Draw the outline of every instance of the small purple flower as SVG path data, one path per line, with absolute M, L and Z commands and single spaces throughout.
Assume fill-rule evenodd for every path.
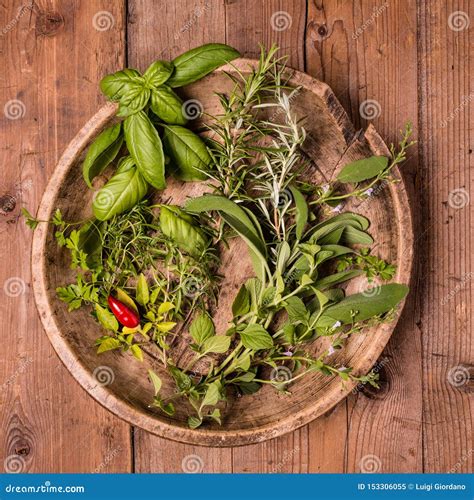
M 331 345 L 328 350 L 328 355 L 331 355 L 335 353 L 335 347 L 334 349 L 333 345 Z
M 337 321 L 333 324 L 332 329 L 335 329 L 341 326 L 343 324 L 339 321 Z
M 329 184 L 326 184 L 322 186 L 321 185 L 322 193 L 325 194 L 329 191 L 330 187 Z
M 347 371 L 347 367 L 345 367 L 344 365 L 340 367 L 337 369 L 341 372 L 345 371 L 346 369 Z
M 340 213 L 343 207 L 343 205 L 342 204 L 338 204 L 338 205 L 332 208 L 331 212 L 336 213 Z
M 374 190 L 374 188 L 370 188 L 368 189 L 364 192 L 364 196 L 365 195 L 370 197 L 373 194 Z
M 288 356 L 293 356 L 293 352 L 292 352 L 288 350 L 289 351 L 284 352 L 283 355 Z

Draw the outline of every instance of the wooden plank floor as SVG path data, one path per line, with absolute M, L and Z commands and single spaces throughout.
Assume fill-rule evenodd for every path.
M 0 7 L 0 52 L 3 69 L 0 79 L 0 168 L 0 337 L 3 341 L 0 356 L 0 457 L 6 471 L 57 472 L 175 472 L 195 468 L 209 472 L 473 472 L 473 382 L 474 364 L 472 326 L 474 158 L 474 92 L 471 69 L 474 43 L 474 2 L 467 0 L 239 0 L 5 0 Z M 232 449 L 214 449 L 174 443 L 132 428 L 95 403 L 60 364 L 38 321 L 32 296 L 29 257 L 31 234 L 19 217 L 21 205 L 35 211 L 60 153 L 81 126 L 104 102 L 97 88 L 100 76 L 128 65 L 142 69 L 156 58 L 170 58 L 194 46 L 210 41 L 230 43 L 247 56 L 256 56 L 259 43 L 279 45 L 293 66 L 329 83 L 358 128 L 373 122 L 387 143 L 396 141 L 399 129 L 411 119 L 418 142 L 402 171 L 409 186 L 416 227 L 416 262 L 411 295 L 395 333 L 378 363 L 383 387 L 378 392 L 365 389 L 349 396 L 328 414 L 296 432 L 262 444 Z

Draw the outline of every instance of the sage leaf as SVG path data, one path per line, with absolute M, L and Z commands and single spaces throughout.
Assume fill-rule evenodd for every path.
M 115 158 L 120 150 L 123 143 L 123 137 L 121 134 L 121 124 L 119 123 L 106 129 L 100 134 L 97 137 L 88 149 L 83 165 L 83 177 L 88 186 L 92 188 L 91 183 L 94 178 L 102 173 L 105 169 Z
M 117 320 L 113 314 L 98 304 L 96 304 L 95 307 L 97 318 L 101 325 L 106 329 L 115 332 L 119 330 L 119 324 Z
M 173 72 L 174 68 L 173 64 L 167 61 L 157 60 L 152 63 L 147 69 L 143 75 L 146 85 L 157 88 L 166 82 L 169 78 Z
M 241 339 L 242 343 L 246 348 L 254 350 L 259 350 L 268 349 L 272 348 L 274 344 L 273 339 L 269 333 L 261 325 L 255 324 L 249 324 L 240 334 Z
M 161 379 L 153 370 L 149 369 L 148 372 L 149 377 L 154 387 L 154 391 L 155 395 L 158 395 L 160 391 L 162 386 L 162 382 Z
M 174 125 L 186 125 L 187 120 L 183 113 L 183 102 L 179 96 L 170 88 L 165 85 L 163 85 L 158 88 L 152 90 L 151 95 L 151 102 L 150 106 L 153 113 L 166 123 Z
M 294 199 L 296 207 L 296 235 L 298 239 L 301 239 L 308 219 L 308 206 L 306 201 L 302 193 L 294 186 L 289 186 Z
M 164 189 L 166 185 L 165 176 L 165 164 L 162 143 L 157 131 L 144 111 L 141 111 L 128 117 L 124 122 L 124 126 L 125 138 L 128 149 L 140 173 L 151 185 L 157 189 Z
M 208 245 L 208 241 L 200 229 L 194 225 L 192 217 L 178 207 L 170 205 L 162 205 L 160 211 L 160 225 L 163 233 L 175 243 L 180 248 L 197 259 L 201 255 Z
M 396 307 L 405 297 L 410 289 L 404 284 L 387 284 L 371 289 L 369 293 L 365 292 L 352 295 L 329 307 L 325 310 L 317 322 L 315 327 L 325 328 L 333 326 L 336 321 L 340 321 L 343 324 L 349 324 L 353 321 L 363 321 L 379 315 L 384 314 Z
M 197 47 L 180 55 L 172 61 L 175 68 L 174 72 L 166 83 L 172 87 L 180 87 L 191 83 L 203 77 L 218 67 L 240 56 L 238 51 L 224 44 L 212 43 Z
M 201 313 L 194 319 L 189 328 L 189 332 L 196 344 L 201 345 L 208 339 L 215 336 L 215 327 L 213 322 L 209 315 L 205 313 Z
M 203 353 L 223 353 L 227 352 L 230 346 L 231 339 L 232 338 L 224 335 L 218 335 L 211 337 L 204 341 L 203 346 Z
M 365 273 L 361 270 L 351 270 L 349 271 L 344 271 L 340 272 L 324 277 L 320 279 L 315 282 L 314 286 L 320 289 L 322 289 L 336 285 L 344 282 L 354 278 Z
M 147 281 L 143 273 L 141 273 L 138 278 L 137 282 L 136 291 L 136 298 L 139 304 L 143 306 L 147 305 L 149 301 L 149 290 L 148 286 Z
M 120 214 L 134 207 L 146 194 L 148 190 L 148 185 L 136 168 L 132 166 L 126 170 L 115 174 L 97 194 L 94 199 L 93 204 L 93 211 L 98 220 L 104 221 L 109 219 L 115 215 Z
M 190 130 L 178 125 L 165 125 L 164 128 L 163 142 L 167 152 L 174 164 L 174 169 L 173 174 L 180 179 L 186 181 L 194 181 L 207 179 L 205 173 L 211 161 L 211 157 L 205 144 L 199 136 Z
M 344 230 L 343 237 L 343 241 L 347 244 L 356 244 L 371 245 L 374 241 L 372 237 L 367 233 L 351 226 L 347 226 Z
M 337 181 L 344 183 L 355 183 L 370 179 L 375 177 L 386 169 L 388 164 L 388 158 L 384 156 L 373 156 L 368 158 L 355 161 L 344 166 L 337 176 Z
M 232 312 L 234 317 L 240 316 L 244 315 L 248 313 L 250 309 L 250 295 L 245 285 L 242 285 L 232 305 Z

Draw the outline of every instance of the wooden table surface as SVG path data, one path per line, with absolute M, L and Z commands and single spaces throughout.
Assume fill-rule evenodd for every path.
M 1 459 L 7 472 L 18 470 L 36 472 L 176 472 L 194 469 L 206 472 L 406 472 L 468 472 L 473 470 L 472 414 L 473 372 L 472 324 L 473 232 L 474 95 L 472 66 L 474 23 L 474 2 L 467 0 L 210 0 L 4 0 L 0 6 L 1 101 L 0 132 L 1 163 L 0 190 L 0 337 Z M 294 68 L 303 70 L 330 85 L 358 128 L 372 121 L 385 140 L 393 143 L 407 120 L 413 121 L 417 143 L 402 171 L 409 186 L 416 231 L 416 262 L 411 294 L 401 320 L 380 361 L 382 386 L 380 391 L 364 390 L 339 403 L 330 413 L 294 433 L 261 444 L 237 448 L 212 449 L 170 442 L 128 425 L 97 404 L 62 366 L 39 323 L 33 299 L 29 257 L 32 234 L 19 216 L 22 205 L 35 212 L 47 182 L 64 147 L 104 101 L 97 87 L 101 77 L 126 65 L 143 69 L 156 58 L 171 58 L 188 49 L 206 42 L 227 42 L 247 56 L 257 56 L 259 43 L 277 43 Z

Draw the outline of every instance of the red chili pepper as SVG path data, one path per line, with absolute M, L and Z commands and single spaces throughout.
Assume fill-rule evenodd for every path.
M 129 328 L 133 328 L 137 327 L 140 323 L 139 317 L 137 313 L 115 298 L 111 294 L 108 298 L 108 303 L 110 308 L 114 315 L 120 323 L 124 326 Z

